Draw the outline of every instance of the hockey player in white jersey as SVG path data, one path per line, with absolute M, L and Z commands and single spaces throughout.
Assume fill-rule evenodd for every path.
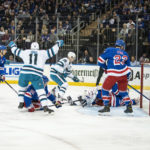
M 30 81 L 37 92 L 39 99 L 44 110 L 44 112 L 48 112 L 50 113 L 54 111 L 48 108 L 48 102 L 45 91 L 44 90 L 44 84 L 42 79 L 43 71 L 46 60 L 52 57 L 58 53 L 59 49 L 59 47 L 62 47 L 64 43 L 64 41 L 62 40 L 58 40 L 55 45 L 51 48 L 47 50 L 39 50 L 39 45 L 37 42 L 33 42 L 31 45 L 31 49 L 26 50 L 22 50 L 16 47 L 18 46 L 12 41 L 7 45 L 10 47 L 13 54 L 23 59 L 24 64 L 21 70 L 18 83 L 19 85 L 19 90 L 18 94 L 19 98 L 19 104 L 18 108 L 20 109 L 24 107 L 24 95 L 27 89 L 28 84 Z
M 58 84 L 56 92 L 57 93 L 56 96 L 58 100 L 62 100 L 62 98 L 63 98 L 68 86 L 68 84 L 66 80 L 66 76 L 67 77 L 71 78 L 74 82 L 79 82 L 79 79 L 75 76 L 72 74 L 72 63 L 76 58 L 76 54 L 73 52 L 69 52 L 68 55 L 68 57 L 63 58 L 59 60 L 56 64 L 51 66 L 50 75 L 51 79 Z

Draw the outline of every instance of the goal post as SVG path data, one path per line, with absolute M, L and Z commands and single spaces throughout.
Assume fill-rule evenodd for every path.
M 144 70 L 149 69 L 150 71 L 150 63 L 141 63 L 141 71 L 140 86 L 140 92 L 142 93 L 140 96 L 140 108 L 141 108 L 149 114 L 150 117 L 150 100 L 146 99 L 142 96 L 142 94 L 143 94 L 149 98 L 150 99 L 150 87 L 149 89 L 150 84 L 150 73 L 148 74 L 144 73 L 147 72 Z M 148 84 L 149 86 L 147 86 Z

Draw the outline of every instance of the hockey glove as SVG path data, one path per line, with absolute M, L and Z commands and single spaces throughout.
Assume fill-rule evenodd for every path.
M 62 40 L 57 40 L 56 42 L 58 45 L 58 47 L 62 47 L 64 45 L 64 41 Z
M 79 78 L 75 76 L 71 79 L 75 82 L 79 82 L 81 80 L 77 79 Z
M 8 45 L 8 47 L 13 48 L 11 47 L 16 47 L 17 46 L 12 40 Z
M 0 75 L 0 82 L 4 82 L 5 80 L 5 76 L 4 75 Z
M 127 79 L 129 82 L 132 76 L 130 71 L 127 75 Z
M 80 97 L 79 95 L 78 99 L 80 102 L 82 107 L 83 107 L 87 106 L 87 102 L 84 98 L 83 100 L 81 95 Z
M 58 108 L 62 107 L 62 105 L 60 101 L 55 101 L 54 104 L 56 108 Z

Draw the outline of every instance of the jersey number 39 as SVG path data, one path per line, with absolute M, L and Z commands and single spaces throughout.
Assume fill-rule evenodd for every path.
M 126 60 L 127 62 L 127 56 L 125 55 L 121 56 L 119 55 L 115 55 L 114 58 L 114 65 L 124 65 L 125 63 Z

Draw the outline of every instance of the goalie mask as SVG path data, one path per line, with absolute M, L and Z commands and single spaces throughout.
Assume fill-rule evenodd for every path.
M 32 44 L 31 42 L 31 49 L 34 50 L 39 50 L 39 44 L 37 42 L 33 42 Z

